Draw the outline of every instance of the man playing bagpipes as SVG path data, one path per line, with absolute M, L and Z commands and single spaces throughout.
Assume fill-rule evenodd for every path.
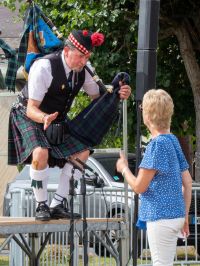
M 110 126 L 110 121 L 103 133 L 98 140 L 93 142 L 94 135 L 90 131 L 93 131 L 92 125 L 100 115 L 100 110 L 93 108 L 87 119 L 84 112 L 71 122 L 67 116 L 73 101 L 81 88 L 95 101 L 98 107 L 97 99 L 100 95 L 99 87 L 88 72 L 84 67 L 87 63 L 95 46 L 100 46 L 104 40 L 104 35 L 100 33 L 83 30 L 73 30 L 70 34 L 63 49 L 50 54 L 36 60 L 31 66 L 27 84 L 18 96 L 16 101 L 11 110 L 9 124 L 9 141 L 8 164 L 21 164 L 30 163 L 30 176 L 35 197 L 38 204 L 36 211 L 36 220 L 48 220 L 52 218 L 70 218 L 69 210 L 65 207 L 64 202 L 69 192 L 69 182 L 73 166 L 66 160 L 69 158 L 78 158 L 82 161 L 86 161 L 90 153 L 90 148 L 99 142 Z M 57 190 L 51 203 L 49 209 L 47 201 L 47 185 L 49 173 L 49 167 L 60 166 L 62 170 Z M 117 76 L 113 82 L 119 87 L 114 100 L 117 106 L 118 99 L 126 99 L 130 96 L 131 90 L 130 86 L 126 84 L 124 85 L 119 81 Z M 90 130 L 87 138 L 79 136 L 79 128 L 81 125 L 83 133 Z M 79 180 L 82 174 L 76 168 L 74 178 Z M 99 132 L 104 125 L 101 121 L 98 127 Z M 75 218 L 80 218 L 80 214 L 74 214 Z M 105 99 L 111 97 L 102 95 Z M 91 114 L 93 120 L 88 120 Z M 100 108 L 104 108 L 104 103 Z M 91 108 L 86 108 L 89 112 Z M 89 139 L 91 139 L 91 146 L 89 140 Z

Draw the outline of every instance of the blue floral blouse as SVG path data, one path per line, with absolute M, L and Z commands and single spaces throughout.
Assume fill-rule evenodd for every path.
M 178 139 L 172 134 L 162 134 L 151 140 L 147 147 L 139 168 L 152 169 L 157 170 L 156 174 L 150 183 L 149 187 L 145 192 L 140 195 L 141 202 L 139 211 L 139 215 L 138 226 L 144 228 L 147 221 L 153 221 L 161 219 L 170 219 L 177 218 L 185 216 L 185 205 L 183 196 L 182 191 L 182 178 L 181 173 L 189 167 L 181 148 Z

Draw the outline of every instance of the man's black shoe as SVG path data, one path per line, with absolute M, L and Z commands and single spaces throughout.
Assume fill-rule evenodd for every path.
M 39 202 L 38 206 L 36 210 L 35 220 L 36 218 L 36 220 L 45 221 L 49 221 L 51 219 L 50 210 L 48 206 L 45 202 Z
M 56 207 L 50 208 L 51 218 L 56 219 L 69 219 L 71 218 L 71 214 L 68 209 L 69 208 L 64 207 L 62 203 L 61 204 L 54 206 Z M 78 213 L 74 213 L 74 219 L 80 219 L 81 217 L 82 216 Z

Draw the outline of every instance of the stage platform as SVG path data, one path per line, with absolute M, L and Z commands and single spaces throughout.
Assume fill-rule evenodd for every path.
M 11 234 L 20 234 L 32 233 L 55 232 L 62 232 L 69 231 L 70 227 L 70 220 L 66 219 L 62 219 L 46 221 L 44 222 L 40 221 L 36 221 L 34 217 L 21 217 L 23 218 L 15 217 L 0 217 L 0 234 L 4 235 Z M 122 227 L 123 218 L 87 218 L 88 231 L 92 231 L 113 230 L 120 230 Z M 83 221 L 84 220 L 80 219 L 75 221 L 75 226 L 77 231 L 83 231 Z
M 59 232 L 69 232 L 72 225 L 69 219 L 62 219 L 46 221 L 36 221 L 34 217 L 0 217 L 0 235 L 7 237 L 0 247 L 0 252 L 13 239 L 21 249 L 28 255 L 30 262 L 29 266 L 40 266 L 40 257 L 52 233 Z M 108 232 L 112 230 L 120 231 L 120 234 L 123 235 L 122 231 L 123 232 L 126 228 L 123 218 L 86 218 L 87 226 L 87 230 L 93 233 L 99 240 L 110 252 L 116 260 L 116 265 L 122 265 L 122 259 L 119 253 L 117 253 L 112 244 L 109 240 Z M 76 232 L 80 232 L 83 231 L 83 226 L 84 222 L 82 218 L 81 219 L 75 220 L 73 225 Z M 44 240 L 36 250 L 36 243 L 38 239 L 38 233 L 46 233 Z M 102 231 L 107 235 L 106 240 L 107 238 L 108 244 L 99 237 L 97 232 Z M 119 240 L 121 246 L 122 246 L 123 236 Z M 27 242 L 27 234 L 29 240 Z

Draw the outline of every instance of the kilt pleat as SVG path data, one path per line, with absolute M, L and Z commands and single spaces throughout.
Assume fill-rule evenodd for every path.
M 81 142 L 76 138 L 69 135 L 65 143 L 56 146 L 49 143 L 45 135 L 43 128 L 43 124 L 37 123 L 27 118 L 24 112 L 23 107 L 17 107 L 13 106 L 11 110 L 9 120 L 8 143 L 8 165 L 26 164 L 31 163 L 32 155 L 33 150 L 37 147 L 47 148 L 49 151 L 49 166 L 52 167 L 56 166 L 63 167 L 66 161 L 66 158 L 76 153 L 80 152 L 84 150 L 89 149 L 89 147 Z

